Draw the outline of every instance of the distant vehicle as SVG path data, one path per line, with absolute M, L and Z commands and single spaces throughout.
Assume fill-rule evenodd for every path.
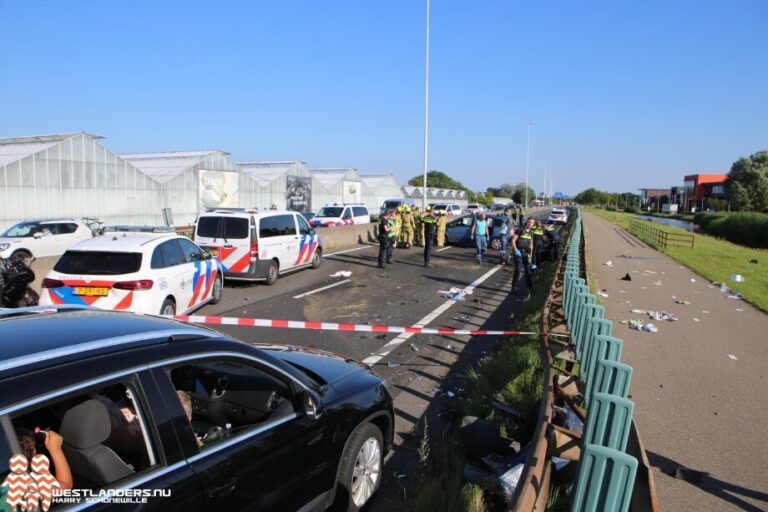
M 468 204 L 466 208 L 464 210 L 465 213 L 470 213 L 477 214 L 483 212 L 484 210 L 483 206 L 479 204 Z
M 462 211 L 460 206 L 456 204 L 440 203 L 436 203 L 431 207 L 433 211 L 445 211 L 445 216 L 452 216 L 461 215 Z
M 244 343 L 212 330 L 159 317 L 68 306 L 47 307 L 0 312 L 0 340 L 20 340 L 24 343 L 0 343 L 0 407 L 4 412 L 0 440 L 6 460 L 11 446 L 18 448 L 21 429 L 41 424 L 63 436 L 62 447 L 79 496 L 145 496 L 153 490 L 163 490 L 164 497 L 149 501 L 148 509 L 195 511 L 219 510 L 310 511 L 363 509 L 385 478 L 384 461 L 393 444 L 395 417 L 392 399 L 384 380 L 364 365 L 343 356 L 306 347 Z M 110 509 L 112 505 L 96 499 L 81 508 Z M 9 473 L 5 460 L 2 473 Z
M 551 211 L 548 219 L 549 223 L 556 224 L 566 224 L 568 219 L 567 211 L 563 208 L 553 208 Z
M 234 211 L 218 210 L 200 215 L 195 226 L 194 241 L 222 262 L 226 279 L 253 281 L 263 280 L 269 285 L 273 285 L 281 274 L 306 267 L 319 268 L 322 262 L 322 243 L 320 237 L 301 214 L 291 211 Z
M 311 219 L 315 217 L 315 212 L 302 212 L 300 213 L 308 223 Z
M 459 246 L 474 246 L 474 242 L 471 238 L 471 226 L 475 223 L 476 219 L 475 214 L 466 214 L 449 220 L 446 227 L 446 239 L 450 245 Z M 500 250 L 502 245 L 501 240 L 501 227 L 510 217 L 502 215 L 489 215 L 487 217 L 491 230 L 490 238 L 488 243 L 489 247 L 495 250 Z
M 383 214 L 386 210 L 391 209 L 393 210 L 401 206 L 406 205 L 412 207 L 416 204 L 414 199 L 410 198 L 394 198 L 390 199 L 386 199 L 382 205 L 379 213 Z
M 509 205 L 505 204 L 497 203 L 493 205 L 492 208 L 495 211 L 503 211 Z
M 28 263 L 33 258 L 62 255 L 70 246 L 93 237 L 93 232 L 85 223 L 73 220 L 34 220 L 19 223 L 13 226 L 0 235 L 0 257 L 7 259 L 13 257 L 21 259 Z
M 360 205 L 345 205 L 341 206 L 326 206 L 321 208 L 309 222 L 311 226 L 315 228 L 362 224 L 367 224 L 371 222 L 370 215 L 367 207 Z
M 223 269 L 221 263 L 187 238 L 175 234 L 136 234 L 98 237 L 78 243 L 65 252 L 42 282 L 41 305 L 62 305 L 94 306 L 101 309 L 130 311 L 149 314 L 186 314 L 210 302 L 216 304 L 221 300 L 223 292 Z

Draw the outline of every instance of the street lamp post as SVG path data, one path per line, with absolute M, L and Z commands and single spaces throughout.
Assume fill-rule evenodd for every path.
M 423 200 L 422 209 L 426 211 L 427 203 L 427 184 L 428 162 L 428 146 L 429 124 L 429 72 L 430 50 L 430 0 L 426 0 L 426 44 L 425 67 L 425 107 L 424 130 L 423 170 Z

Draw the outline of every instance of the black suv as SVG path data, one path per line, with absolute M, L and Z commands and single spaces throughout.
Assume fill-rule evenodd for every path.
M 67 306 L 0 310 L 0 484 L 8 476 L 11 456 L 22 453 L 30 460 L 38 452 L 49 456 L 55 478 L 69 482 L 74 490 L 64 496 L 86 492 L 101 496 L 115 489 L 122 497 L 138 492 L 151 494 L 142 508 L 165 510 L 322 510 L 331 506 L 354 510 L 363 506 L 380 485 L 384 455 L 391 448 L 394 423 L 392 400 L 382 379 L 361 365 L 335 354 L 297 347 L 249 345 L 213 331 L 161 318 Z M 114 507 L 115 502 L 104 498 L 84 505 L 98 510 Z M 46 437 L 56 439 L 55 431 L 63 438 L 62 448 L 46 451 Z M 65 476 L 67 463 L 72 477 Z

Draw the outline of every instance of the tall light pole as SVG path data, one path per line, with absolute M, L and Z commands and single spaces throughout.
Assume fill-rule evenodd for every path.
M 427 206 L 427 184 L 428 162 L 428 145 L 429 123 L 429 72 L 430 50 L 430 0 L 426 0 L 426 45 L 425 68 L 425 107 L 424 130 L 423 172 L 423 200 L 422 209 L 425 210 Z
M 545 156 L 544 165 L 544 183 L 542 195 L 543 196 L 542 198 L 544 202 L 544 206 L 546 206 L 547 202 L 548 179 L 547 176 L 547 159 Z
M 529 175 L 530 153 L 530 133 L 531 123 L 527 123 L 527 139 L 526 162 L 526 179 L 525 200 L 524 209 L 529 207 L 528 195 L 529 187 Z

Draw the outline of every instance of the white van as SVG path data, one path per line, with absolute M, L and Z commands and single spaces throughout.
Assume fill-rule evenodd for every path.
M 307 267 L 318 268 L 322 261 L 322 246 L 320 238 L 300 213 L 289 211 L 270 211 L 261 213 L 254 211 L 217 210 L 199 215 L 195 226 L 194 241 L 221 261 L 227 279 L 255 281 L 264 280 L 269 285 L 274 284 L 280 274 Z
M 329 227 L 351 225 L 367 224 L 371 222 L 368 209 L 363 205 L 326 206 L 322 207 L 308 223 L 313 227 Z
M 432 211 L 444 211 L 446 216 L 452 216 L 456 215 L 457 216 L 463 214 L 460 206 L 456 204 L 441 203 L 437 203 L 432 206 Z
M 380 214 L 382 214 L 387 210 L 395 210 L 401 206 L 407 206 L 412 207 L 416 204 L 414 198 L 393 198 L 391 199 L 386 199 L 382 205 L 380 209 Z

